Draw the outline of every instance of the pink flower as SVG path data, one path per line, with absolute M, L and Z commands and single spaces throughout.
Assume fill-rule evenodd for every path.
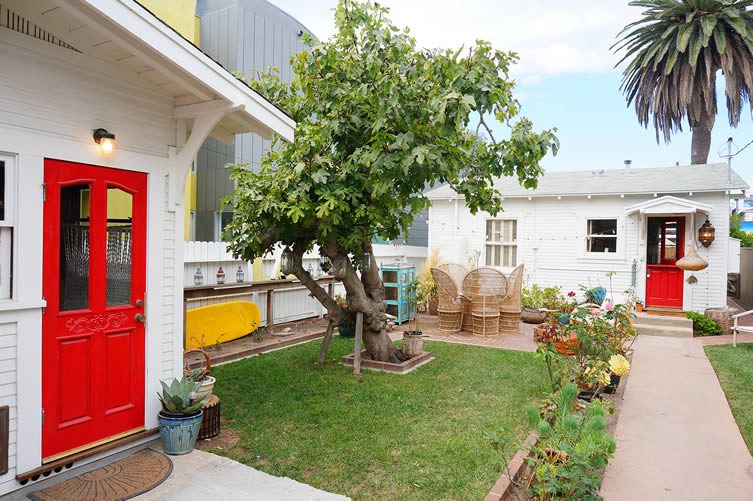
M 593 316 L 598 317 L 600 317 L 602 315 L 602 311 L 600 310 L 597 309 L 593 310 Z
M 606 302 L 605 305 L 605 309 L 608 311 L 613 311 L 615 307 L 613 303 L 610 302 Z
M 576 295 L 577 294 L 573 291 L 571 291 L 567 293 L 568 297 L 575 297 Z

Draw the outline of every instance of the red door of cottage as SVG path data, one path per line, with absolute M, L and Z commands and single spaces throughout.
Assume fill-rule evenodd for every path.
M 43 316 L 42 379 L 43 426 L 42 455 L 46 462 L 142 429 L 144 423 L 145 342 L 143 303 L 145 287 L 147 174 L 46 159 L 44 170 L 45 179 L 43 289 L 47 305 Z
M 684 256 L 684 235 L 685 217 L 679 217 L 648 218 L 647 245 L 646 302 L 646 306 L 677 308 L 683 308 L 683 296 L 684 272 L 676 266 L 676 262 Z

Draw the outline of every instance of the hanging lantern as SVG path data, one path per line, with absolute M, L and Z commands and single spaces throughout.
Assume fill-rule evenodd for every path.
M 331 263 L 329 259 L 325 256 L 321 256 L 319 264 L 320 268 L 324 273 L 328 273 L 330 271 L 331 267 Z
M 216 274 L 216 283 L 219 285 L 223 285 L 225 282 L 225 273 L 222 267 L 223 266 L 220 266 Z
M 708 267 L 709 263 L 699 256 L 694 246 L 686 253 L 686 255 L 675 263 L 677 267 L 683 270 L 688 271 L 699 271 L 704 269 Z
M 280 268 L 282 273 L 286 275 L 291 274 L 293 269 L 293 254 L 289 247 L 286 247 L 283 251 L 281 257 Z
M 238 269 L 236 273 L 236 279 L 237 283 L 243 283 L 245 279 L 245 275 L 242 266 L 238 266 Z
M 362 273 L 368 273 L 370 269 L 371 261 L 371 257 L 370 253 L 366 252 L 364 252 L 362 257 L 361 268 Z
M 335 273 L 339 275 L 345 275 L 347 268 L 347 263 L 348 257 L 338 256 L 332 262 L 334 269 Z
M 698 237 L 699 242 L 705 247 L 709 247 L 715 239 L 715 229 L 707 217 L 706 220 L 703 224 L 699 230 Z
M 200 268 L 197 267 L 197 269 L 193 276 L 194 280 L 194 284 L 195 286 L 199 286 L 203 285 L 203 276 Z

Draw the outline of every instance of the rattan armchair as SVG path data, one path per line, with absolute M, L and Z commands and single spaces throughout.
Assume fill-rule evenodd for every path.
M 508 334 L 518 334 L 521 314 L 522 309 L 521 298 L 524 270 L 524 265 L 520 264 L 507 276 L 508 284 L 508 289 L 506 295 L 501 299 L 500 310 L 500 332 Z
M 454 263 L 445 263 L 438 265 L 438 269 L 445 271 L 455 282 L 457 286 L 459 292 L 462 293 L 462 284 L 465 277 L 468 271 L 466 267 L 460 264 Z
M 457 332 L 461 330 L 463 314 L 463 304 L 457 284 L 447 272 L 439 268 L 433 268 L 430 270 L 436 284 L 439 303 L 438 308 L 439 330 L 443 332 Z
M 472 320 L 472 331 L 474 335 L 486 337 L 495 336 L 499 333 L 500 307 L 500 298 L 505 297 L 508 287 L 508 281 L 502 273 L 492 268 L 478 268 L 467 273 L 463 281 L 463 296 L 470 300 L 470 312 Z

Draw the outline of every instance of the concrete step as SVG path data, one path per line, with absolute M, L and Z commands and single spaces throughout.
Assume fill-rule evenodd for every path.
M 637 321 L 633 324 L 641 336 L 659 336 L 685 338 L 692 338 L 693 336 L 692 321 L 689 326 L 654 325 L 650 324 L 645 324 Z
M 689 319 L 684 317 L 664 315 L 658 315 L 643 313 L 637 313 L 637 318 L 635 319 L 634 324 L 639 324 L 651 326 L 662 326 L 680 328 L 690 328 L 692 331 L 692 321 Z

